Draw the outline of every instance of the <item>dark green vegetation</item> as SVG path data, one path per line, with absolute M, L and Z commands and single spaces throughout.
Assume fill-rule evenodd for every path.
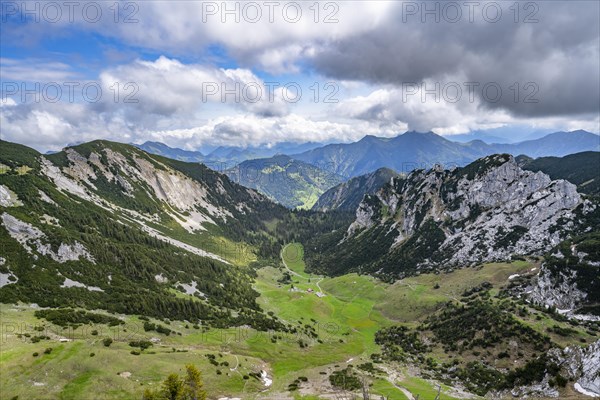
M 0 151 L 0 162 L 13 168 L 25 165 L 33 170 L 21 175 L 12 170 L 0 175 L 0 183 L 12 189 L 25 206 L 6 209 L 13 217 L 44 232 L 42 243 L 57 253 L 61 244 L 81 243 L 90 254 L 91 260 L 81 257 L 76 261 L 60 262 L 47 255 L 30 254 L 18 242 L 11 238 L 5 226 L 0 227 L 0 238 L 6 263 L 0 267 L 4 273 L 9 271 L 19 279 L 16 283 L 5 286 L 0 292 L 0 301 L 7 303 L 21 301 L 34 302 L 46 307 L 83 307 L 91 309 L 104 309 L 112 312 L 201 321 L 219 326 L 249 324 L 266 329 L 280 326 L 276 320 L 262 315 L 256 301 L 257 293 L 251 288 L 249 271 L 229 267 L 221 261 L 185 252 L 170 244 L 150 236 L 136 224 L 123 217 L 123 223 L 115 223 L 115 214 L 119 217 L 120 211 L 107 209 L 89 201 L 76 200 L 70 193 L 59 191 L 53 183 L 40 172 L 39 154 L 20 146 L 2 141 Z M 243 226 L 264 226 L 265 212 L 272 216 L 282 213 L 284 209 L 238 186 L 203 166 L 183 163 L 167 159 L 152 158 L 131 146 L 102 142 L 94 142 L 75 147 L 79 154 L 89 157 L 92 152 L 106 156 L 105 148 L 119 153 L 131 160 L 140 156 L 159 169 L 167 165 L 193 178 L 201 179 L 212 187 L 222 184 L 227 194 L 219 197 L 214 193 L 210 199 L 219 206 L 226 207 L 238 217 L 223 225 L 222 235 L 233 238 L 242 236 L 252 243 L 254 235 L 243 230 Z M 136 211 L 156 212 L 167 226 L 172 218 L 164 212 L 165 203 L 153 197 L 143 182 L 132 182 L 136 196 L 124 196 L 120 181 L 108 182 L 97 168 L 97 179 L 93 182 L 96 194 L 122 207 Z M 171 288 L 171 284 L 157 281 L 157 274 L 172 282 L 197 282 L 197 288 L 208 300 L 192 296 L 178 296 Z M 62 287 L 65 277 L 97 289 L 92 291 L 84 287 Z M 241 201 L 255 212 L 243 214 L 235 210 L 234 204 Z M 58 164 L 69 164 L 65 154 L 61 152 L 49 157 Z M 41 215 L 51 215 L 59 224 L 40 223 Z M 38 193 L 41 189 L 54 203 L 43 201 Z
M 565 179 L 578 186 L 578 192 L 589 194 L 600 195 L 600 152 L 589 151 L 569 155 L 562 157 L 541 157 L 536 159 L 532 159 L 527 157 L 520 157 L 518 161 L 523 168 L 534 172 L 541 171 L 548 175 L 553 179 Z
M 403 325 L 394 326 L 378 331 L 375 337 L 376 342 L 382 346 L 382 354 L 372 356 L 376 361 L 387 360 L 418 364 L 432 376 L 447 384 L 459 381 L 470 391 L 483 396 L 491 390 L 500 391 L 539 382 L 548 374 L 552 377 L 551 385 L 564 387 L 568 381 L 563 377 L 567 373 L 546 355 L 549 349 L 561 347 L 555 340 L 567 337 L 574 340 L 582 335 L 585 326 L 579 327 L 577 322 L 570 322 L 573 328 L 555 325 L 566 321 L 563 316 L 535 308 L 502 295 L 493 297 L 490 290 L 492 286 L 485 283 L 466 291 L 459 301 L 451 301 L 413 328 Z M 541 333 L 535 322 L 543 318 L 556 319 L 554 328 Z
M 203 387 L 202 379 L 200 371 L 193 364 L 187 364 L 185 375 L 182 379 L 178 374 L 170 374 L 164 381 L 160 390 L 154 391 L 147 389 L 143 392 L 142 400 L 206 400 L 207 394 Z
M 64 327 L 70 326 L 75 327 L 82 324 L 88 324 L 92 323 L 97 324 L 107 324 L 110 326 L 114 326 L 124 324 L 124 322 L 117 318 L 107 315 L 66 308 L 67 309 L 50 309 L 38 310 L 33 314 L 38 318 L 43 318 L 52 323 L 59 326 Z
M 563 373 L 542 356 L 552 347 L 592 342 L 598 328 L 592 323 L 574 321 L 516 300 L 511 291 L 532 276 L 518 278 L 511 290 L 503 288 L 511 274 L 527 274 L 538 262 L 530 256 L 520 261 L 453 270 L 443 268 L 416 276 L 414 266 L 425 259 L 435 260 L 448 222 L 434 220 L 414 203 L 419 229 L 394 252 L 387 252 L 396 237 L 388 232 L 395 220 L 372 194 L 365 200 L 386 223 L 360 233 L 359 240 L 342 241 L 355 217 L 353 212 L 289 210 L 203 166 L 146 154 L 131 146 L 107 142 L 92 142 L 47 157 L 58 170 L 51 179 L 43 171 L 50 168 L 36 151 L 0 141 L 1 184 L 12 191 L 19 202 L 0 209 L 0 258 L 2 317 L 34 327 L 34 331 L 9 335 L 10 347 L 0 355 L 3 385 L 24 398 L 36 398 L 43 390 L 58 398 L 78 399 L 97 391 L 108 399 L 138 397 L 147 386 L 146 398 L 180 397 L 187 378 L 169 374 L 193 360 L 201 368 L 212 395 L 240 397 L 305 393 L 318 394 L 319 384 L 350 392 L 370 383 L 377 394 L 391 393 L 393 398 L 405 399 L 397 384 L 426 397 L 437 390 L 429 377 L 450 386 L 462 381 L 471 392 L 480 393 L 538 381 L 542 370 L 551 372 L 553 385 L 564 385 Z M 583 233 L 587 220 L 575 228 L 582 234 L 559 246 L 566 258 L 547 257 L 548 268 L 576 268 L 578 287 L 598 294 L 597 270 L 590 263 L 599 260 L 597 233 Z M 496 164 L 493 158 L 453 171 L 444 189 L 451 190 L 459 177 L 476 175 Z M 400 268 L 410 277 L 391 285 L 364 274 L 346 274 L 349 269 L 361 273 Z M 500 246 L 509 246 L 524 231 L 517 226 L 501 232 L 497 239 Z M 404 371 L 405 364 L 420 369 L 420 379 L 412 371 L 402 378 L 390 378 L 389 369 Z M 414 185 L 417 176 L 393 180 L 397 188 Z M 597 307 L 597 296 L 591 295 L 580 309 Z M 272 387 L 262 382 L 262 370 L 272 379 Z M 74 183 L 88 194 L 74 195 Z M 162 389 L 152 386 L 170 376 Z M 473 208 L 470 219 L 483 211 Z M 335 278 L 313 274 L 320 270 Z M 31 382 L 43 382 L 46 386 L 31 386 Z M 451 397 L 445 388 L 442 399 Z
M 310 209 L 321 195 L 327 190 L 343 181 L 342 177 L 330 171 L 296 160 L 284 155 L 277 155 L 271 158 L 259 159 L 246 161 L 225 172 L 232 180 L 244 186 L 252 188 L 267 196 L 271 199 L 289 208 L 297 208 Z

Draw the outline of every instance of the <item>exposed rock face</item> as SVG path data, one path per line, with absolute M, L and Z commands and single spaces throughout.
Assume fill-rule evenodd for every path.
M 381 168 L 373 172 L 368 174 L 353 178 L 328 190 L 320 196 L 318 200 L 311 209 L 321 211 L 335 210 L 352 211 L 356 210 L 365 194 L 375 194 L 383 186 L 390 181 L 392 177 L 400 175 L 394 171 L 387 168 Z
M 550 361 L 560 368 L 560 375 L 570 381 L 574 382 L 573 386 L 576 391 L 590 397 L 600 397 L 600 340 L 585 348 L 577 346 L 571 346 L 567 347 L 563 350 L 556 348 L 551 349 L 547 354 Z M 515 387 L 508 391 L 496 392 L 491 394 L 494 399 L 504 399 L 510 397 L 522 399 L 533 398 L 559 398 L 559 391 L 550 384 L 551 377 L 547 372 L 542 381 L 528 385 Z
M 5 207 L 11 207 L 20 206 L 24 204 L 18 199 L 17 195 L 13 192 L 6 186 L 0 184 L 0 206 Z
M 532 285 L 525 289 L 526 296 L 531 301 L 537 304 L 549 307 L 555 307 L 561 310 L 573 310 L 586 299 L 588 293 L 579 290 L 575 281 L 577 272 L 569 270 L 565 272 L 561 271 L 558 276 L 554 276 L 548 269 L 542 266 L 539 275 L 533 279 Z
M 405 179 L 395 178 L 374 196 L 365 196 L 356 212 L 356 220 L 349 228 L 346 240 L 376 225 L 391 223 L 390 235 L 394 235 L 395 239 L 390 252 L 402 247 L 428 220 L 432 220 L 443 232 L 445 238 L 431 259 L 424 259 L 421 264 L 430 266 L 443 263 L 447 265 L 466 265 L 474 263 L 508 259 L 513 255 L 541 254 L 559 243 L 573 226 L 574 210 L 582 200 L 574 185 L 564 180 L 552 181 L 546 174 L 521 170 L 511 155 L 494 155 L 479 160 L 465 167 L 449 171 L 438 168 L 414 171 Z
M 43 201 L 56 206 L 57 205 L 46 193 L 41 190 L 38 190 L 38 193 L 42 201 Z
M 101 150 L 104 154 L 91 152 L 87 158 L 79 153 L 74 149 L 70 148 L 65 151 L 70 166 L 61 169 L 53 165 L 47 160 L 42 157 L 42 171 L 62 190 L 76 195 L 86 200 L 93 200 L 99 205 L 105 204 L 96 182 L 101 177 L 110 183 L 117 183 L 124 194 L 134 198 L 136 189 L 146 193 L 149 197 L 167 203 L 173 211 L 172 217 L 186 229 L 191 232 L 206 229 L 201 225 L 206 222 L 215 224 L 217 220 L 225 221 L 232 214 L 226 210 L 212 204 L 208 197 L 207 187 L 195 180 L 191 179 L 183 174 L 155 161 L 151 162 L 135 155 L 128 158 L 124 155 L 107 148 Z M 223 184 L 218 182 L 216 186 L 217 190 L 223 190 Z
M 538 383 L 527 386 L 521 386 L 513 388 L 509 393 L 515 398 L 523 399 L 531 397 L 556 398 L 559 396 L 558 390 L 550 386 L 549 382 L 550 378 L 547 374 L 542 381 Z
M 104 292 L 104 290 L 96 286 L 92 286 L 86 285 L 80 282 L 73 280 L 69 278 L 66 278 L 61 286 L 61 288 L 66 288 L 75 287 L 84 288 L 90 291 Z
M 60 263 L 71 261 L 78 261 L 81 256 L 94 264 L 94 260 L 87 250 L 81 243 L 77 242 L 70 244 L 61 243 L 57 251 L 53 251 L 49 243 L 44 243 L 46 236 L 41 230 L 28 223 L 20 220 L 5 212 L 1 216 L 3 224 L 12 238 L 18 241 L 28 253 L 33 253 L 34 250 L 40 254 L 48 256 Z
M 61 190 L 73 194 L 86 200 L 92 200 L 92 197 L 86 189 L 75 180 L 70 178 L 64 174 L 62 172 L 59 167 L 54 165 L 44 157 L 40 157 L 40 160 L 43 174 L 52 180 L 59 190 Z
M 584 348 L 577 346 L 572 346 L 565 348 L 562 352 L 558 349 L 550 353 L 551 357 L 562 367 L 566 374 L 566 377 L 574 380 L 576 390 L 589 396 L 600 397 L 600 340 Z

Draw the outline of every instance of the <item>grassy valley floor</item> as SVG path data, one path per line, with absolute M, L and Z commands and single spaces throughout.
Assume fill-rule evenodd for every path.
M 34 306 L 24 304 L 0 306 L 2 334 L 0 345 L 0 398 L 5 399 L 95 399 L 139 399 L 145 387 L 156 388 L 169 373 L 183 373 L 185 363 L 193 363 L 201 370 L 209 398 L 274 399 L 303 399 L 336 398 L 341 392 L 330 385 L 329 375 L 350 365 L 370 382 L 370 394 L 403 400 L 419 394 L 421 399 L 434 399 L 438 389 L 437 382 L 421 378 L 417 367 L 387 363 L 373 365 L 380 371 L 372 375 L 358 367 L 372 361 L 370 355 L 381 351 L 374 339 L 376 331 L 397 323 L 413 326 L 447 302 L 456 299 L 464 291 L 486 281 L 496 288 L 507 283 L 510 275 L 527 273 L 538 266 L 533 262 L 489 264 L 438 275 L 421 275 L 388 285 L 371 277 L 352 274 L 330 279 L 305 273 L 301 244 L 289 244 L 282 252 L 283 265 L 260 268 L 254 286 L 260 294 L 259 303 L 265 311 L 273 313 L 293 329 L 295 333 L 261 332 L 245 327 L 226 329 L 207 329 L 184 322 L 150 320 L 173 330 L 169 336 L 144 329 L 144 320 L 134 316 L 118 316 L 124 324 L 115 326 L 93 324 L 64 329 L 34 316 Z M 558 323 L 546 317 L 526 322 L 540 332 Z M 462 398 L 466 394 L 442 384 L 440 400 Z M 150 340 L 154 344 L 144 351 L 130 346 L 130 341 Z M 102 341 L 112 337 L 113 342 L 108 348 Z M 558 342 L 566 338 L 553 337 Z

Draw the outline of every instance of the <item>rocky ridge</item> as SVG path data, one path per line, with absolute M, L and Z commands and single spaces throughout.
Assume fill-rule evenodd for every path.
M 511 155 L 494 155 L 479 160 L 465 167 L 452 170 L 434 169 L 413 171 L 406 179 L 395 178 L 374 196 L 365 196 L 356 212 L 356 220 L 347 231 L 346 241 L 356 238 L 375 226 L 389 223 L 388 235 L 393 235 L 395 241 L 388 251 L 393 252 L 400 248 L 429 220 L 445 235 L 437 252 L 431 258 L 420 260 L 423 266 L 444 264 L 457 266 L 483 262 L 509 259 L 513 255 L 541 254 L 555 246 L 564 238 L 565 232 L 573 228 L 576 207 L 582 203 L 582 199 L 575 186 L 564 180 L 551 180 L 546 174 L 522 170 Z

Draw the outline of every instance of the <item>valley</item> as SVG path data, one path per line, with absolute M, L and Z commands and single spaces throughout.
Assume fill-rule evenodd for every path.
M 371 392 L 393 399 L 406 399 L 405 392 L 427 398 L 437 391 L 437 381 L 422 378 L 416 365 L 374 364 L 383 371 L 373 375 L 361 370 L 359 366 L 372 361 L 371 354 L 380 352 L 374 341 L 376 331 L 402 321 L 414 325 L 449 300 L 459 297 L 462 292 L 483 282 L 492 282 L 492 294 L 509 282 L 509 277 L 515 274 L 527 274 L 538 262 L 517 262 L 510 264 L 488 264 L 476 269 L 465 269 L 446 274 L 434 274 L 405 279 L 389 285 L 368 277 L 352 274 L 336 278 L 319 278 L 305 272 L 303 259 L 298 257 L 300 244 L 291 244 L 283 252 L 283 260 L 294 273 L 291 284 L 278 283 L 286 269 L 280 264 L 260 269 L 253 285 L 260 294 L 258 301 L 264 310 L 274 312 L 286 323 L 312 326 L 319 338 L 308 335 L 257 331 L 247 327 L 223 329 L 196 329 L 186 322 L 172 321 L 165 326 L 175 331 L 167 336 L 143 330 L 143 320 L 138 317 L 117 315 L 125 324 L 116 327 L 94 324 L 65 329 L 34 316 L 35 308 L 27 304 L 2 305 L 2 389 L 22 398 L 41 398 L 45 396 L 65 399 L 98 398 L 133 398 L 146 387 L 156 386 L 167 373 L 181 370 L 183 364 L 193 362 L 201 369 L 206 388 L 213 398 L 223 397 L 256 398 L 334 398 L 341 392 L 331 386 L 327 378 L 332 372 L 351 365 L 358 371 L 362 371 L 372 382 Z M 541 332 L 554 325 L 569 327 L 566 323 L 556 321 L 542 313 L 541 321 L 523 319 Z M 152 340 L 161 339 L 139 355 L 132 355 L 129 342 L 135 340 Z M 443 399 L 463 399 L 465 395 L 440 382 Z M 592 336 L 579 329 L 572 339 L 566 340 L 557 334 L 551 338 L 565 344 L 580 338 L 593 341 Z M 270 386 L 255 378 L 244 379 L 244 375 L 265 370 L 272 381 Z M 309 378 L 297 390 L 289 391 L 288 387 L 299 376 Z M 42 334 L 51 337 L 31 344 L 31 337 Z M 101 343 L 107 336 L 115 341 L 108 348 Z M 317 297 L 317 281 L 324 292 L 324 297 Z M 219 366 L 211 364 L 208 354 L 214 354 Z M 52 348 L 51 354 L 43 354 L 44 348 Z M 300 347 L 299 340 L 306 341 L 306 347 Z M 567 391 L 564 398 L 577 395 Z M 165 324 L 162 320 L 150 319 L 154 322 Z M 41 355 L 31 356 L 36 351 Z
M 559 0 L 531 2 L 302 1 L 298 2 L 121 0 L 72 2 L 0 0 L 0 400 L 600 400 L 600 2 Z
M 571 183 L 521 169 L 516 159 L 506 155 L 490 156 L 453 171 L 435 169 L 400 175 L 384 170 L 325 194 L 320 204 L 331 204 L 329 211 L 290 210 L 200 164 L 177 161 L 114 142 L 96 141 L 45 156 L 23 146 L 1 141 L 0 158 L 4 170 L 0 177 L 1 200 L 0 313 L 0 387 L 8 399 L 147 399 L 146 390 L 158 390 L 167 375 L 184 373 L 187 363 L 198 367 L 209 399 L 336 399 L 357 397 L 399 399 L 443 399 L 525 396 L 577 399 L 581 390 L 595 390 L 597 367 L 593 362 L 599 342 L 597 225 L 600 220 L 594 194 L 579 194 Z M 537 232 L 551 241 L 534 241 L 517 228 L 528 223 L 527 232 Z M 531 220 L 521 209 L 535 210 L 538 220 Z M 500 196 L 480 192 L 494 185 Z M 503 234 L 482 235 L 488 228 Z M 467 258 L 442 258 L 461 253 Z

